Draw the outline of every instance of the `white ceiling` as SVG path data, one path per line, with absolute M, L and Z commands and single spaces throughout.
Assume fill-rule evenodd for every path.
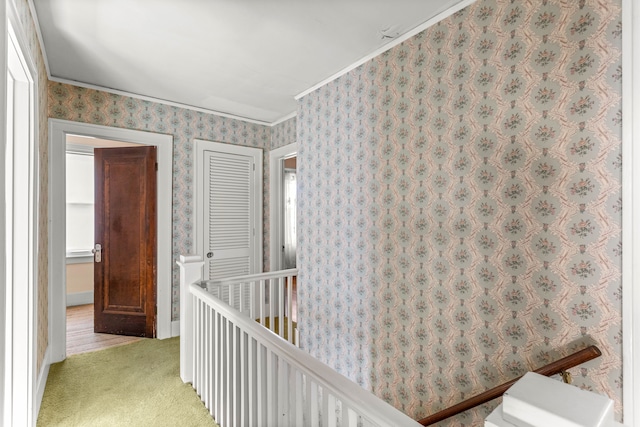
M 456 4 L 462 0 L 32 0 L 40 27 L 51 79 L 113 90 L 272 124 L 296 110 L 295 96 L 353 64 Z

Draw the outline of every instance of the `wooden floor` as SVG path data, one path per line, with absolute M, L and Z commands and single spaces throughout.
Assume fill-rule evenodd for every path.
M 90 352 L 138 341 L 143 338 L 97 333 L 93 333 L 93 324 L 94 308 L 93 304 L 67 307 L 67 356 L 75 354 Z

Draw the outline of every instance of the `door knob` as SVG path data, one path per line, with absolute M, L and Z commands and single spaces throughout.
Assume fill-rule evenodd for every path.
M 212 258 L 214 254 L 212 253 L 214 252 L 208 252 L 206 256 L 208 257 L 206 258 Z
M 97 243 L 99 244 L 95 244 L 95 248 L 91 250 L 94 255 L 94 261 L 98 263 L 101 262 L 101 258 L 102 248 L 101 244 Z

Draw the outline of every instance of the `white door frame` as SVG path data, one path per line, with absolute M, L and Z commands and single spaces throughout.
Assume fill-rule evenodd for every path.
M 263 207 L 262 198 L 263 178 L 262 167 L 263 149 L 195 139 L 194 140 L 194 163 L 194 178 L 193 205 L 195 210 L 193 231 L 194 253 L 206 259 L 203 252 L 204 236 L 204 201 L 202 188 L 203 184 L 204 164 L 204 151 L 210 151 L 247 156 L 253 156 L 255 160 L 255 170 L 254 183 L 256 190 L 255 211 L 254 216 L 256 220 L 254 238 L 254 250 L 251 274 L 262 272 L 263 247 L 262 242 L 262 211 Z
M 6 331 L 10 325 L 5 315 L 0 315 L 0 424 L 4 424 L 7 406 L 11 403 L 7 401 L 5 376 L 6 350 L 10 348 L 7 342 Z M 7 306 L 6 304 L 7 282 L 5 266 L 7 256 L 4 243 L 0 244 L 0 307 L 4 313 Z M 6 241 L 6 224 L 5 177 L 5 173 L 0 173 L 0 242 Z M 0 2 L 0 51 L 6 52 L 7 38 L 6 2 Z M 6 135 L 6 85 L 0 83 L 0 135 Z M 7 75 L 6 67 L 7 63 L 6 55 L 0 55 L 0 81 L 5 83 Z M 5 165 L 5 155 L 7 142 L 6 138 L 0 138 L 0 165 Z
M 2 288 L 2 354 L 2 402 L 0 406 L 0 424 L 34 426 L 38 403 L 36 396 L 37 339 L 38 263 L 39 184 L 38 141 L 38 72 L 29 49 L 29 44 L 13 2 L 7 2 L 7 18 L 2 29 L 4 50 L 2 72 L 2 120 L 5 144 L 2 157 L 2 168 L 10 161 L 12 166 L 5 171 L 12 170 L 12 189 L 10 194 L 5 193 L 6 188 L 5 173 L 2 174 L 3 215 L 2 276 L 3 282 L 8 281 Z M 12 229 L 12 244 L 8 254 L 4 243 L 9 236 L 5 234 L 7 222 L 6 210 L 11 205 L 14 212 L 10 221 Z M 6 91 L 9 74 L 13 76 L 12 90 Z M 12 264 L 12 277 L 8 277 L 5 268 Z M 4 204 L 8 196 L 12 199 L 8 206 Z
M 49 314 L 50 320 L 49 335 L 52 362 L 64 360 L 66 356 L 66 212 L 65 168 L 66 135 L 70 134 L 156 146 L 158 151 L 157 199 L 157 338 L 162 339 L 172 337 L 171 312 L 172 264 L 172 220 L 173 136 L 169 135 L 54 119 L 49 119 L 49 304 Z
M 283 245 L 284 203 L 283 198 L 284 180 L 284 175 L 283 160 L 297 154 L 297 143 L 294 143 L 269 151 L 270 199 L 270 216 L 269 220 L 270 224 L 270 271 L 275 271 L 283 269 L 283 254 L 281 249 Z

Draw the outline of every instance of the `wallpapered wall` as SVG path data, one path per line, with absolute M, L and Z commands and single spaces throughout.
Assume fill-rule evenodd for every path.
M 297 133 L 296 129 L 297 123 L 296 117 L 293 117 L 276 125 L 272 127 L 271 147 L 270 148 L 271 150 L 285 146 L 296 142 Z
M 37 134 L 38 154 L 36 160 L 39 174 L 37 186 L 38 196 L 38 208 L 39 213 L 38 222 L 37 295 L 36 302 L 37 315 L 36 334 L 37 338 L 36 359 L 36 373 L 40 372 L 48 344 L 48 142 L 47 109 L 47 75 L 43 57 L 37 37 L 37 33 L 27 0 L 16 0 L 14 3 L 19 23 L 26 39 L 28 52 L 24 53 L 32 58 L 31 59 L 36 68 L 37 78 L 37 91 L 36 95 L 37 109 Z M 11 8 L 10 3 L 6 7 Z
M 193 139 L 200 139 L 266 149 L 270 146 L 271 131 L 269 127 L 215 115 L 104 92 L 60 83 L 49 82 L 49 117 L 87 123 L 168 134 L 174 137 L 173 170 L 173 240 L 172 251 L 175 262 L 180 254 L 192 253 L 193 249 L 192 233 L 193 215 L 192 199 L 193 195 L 193 176 L 192 161 Z M 172 320 L 179 320 L 179 273 L 174 261 L 172 287 Z M 268 198 L 266 193 L 264 202 L 265 212 L 268 213 Z M 263 163 L 268 166 L 268 158 Z M 268 234 L 264 238 L 268 242 Z
M 305 349 L 417 419 L 596 341 L 604 356 L 573 370 L 575 384 L 611 396 L 621 414 L 621 1 L 481 0 L 298 101 L 300 326 Z M 442 424 L 461 426 L 480 425 L 492 404 Z

